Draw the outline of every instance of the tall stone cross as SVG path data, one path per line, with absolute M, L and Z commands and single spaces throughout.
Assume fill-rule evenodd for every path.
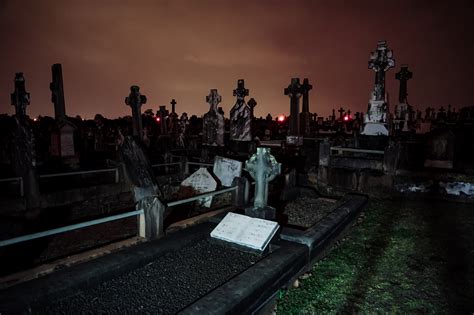
M 376 73 L 375 77 L 375 81 L 374 96 L 376 101 L 384 100 L 385 96 L 385 72 L 391 68 L 395 66 L 395 60 L 392 58 L 393 54 L 392 50 L 389 50 L 387 46 L 386 41 L 379 41 L 377 47 L 376 51 L 372 52 L 368 64 L 368 68 L 373 69 Z
M 50 84 L 50 88 L 52 95 L 51 101 L 53 102 L 55 115 L 56 120 L 64 119 L 66 117 L 65 108 L 65 104 L 63 84 L 62 69 L 61 64 L 52 64 L 52 81 Z
M 18 118 L 24 118 L 26 115 L 26 106 L 30 104 L 30 93 L 26 92 L 25 79 L 22 72 L 20 72 L 15 74 L 14 84 L 15 88 L 13 93 L 11 95 L 11 105 L 15 106 L 15 113 Z
M 341 106 L 340 109 L 338 111 L 340 115 L 340 119 L 342 120 L 343 119 L 343 115 L 345 111 Z
M 289 136 L 299 136 L 299 100 L 302 95 L 303 91 L 300 82 L 300 78 L 292 78 L 289 86 L 284 89 L 284 94 L 290 97 L 290 114 L 291 118 L 289 126 Z
M 146 103 L 147 99 L 145 95 L 141 95 L 139 90 L 140 90 L 139 86 L 134 85 L 130 87 L 130 92 L 129 96 L 125 98 L 125 104 L 131 107 L 132 109 L 133 132 L 133 136 L 139 138 L 141 141 L 142 137 L 142 125 L 141 110 L 141 106 Z
M 266 148 L 258 147 L 256 153 L 252 155 L 250 159 L 246 161 L 245 168 L 255 181 L 255 189 L 254 208 L 263 208 L 267 206 L 268 198 L 268 183 L 281 173 L 281 164 L 277 162 L 274 156 L 270 154 L 270 148 Z
M 309 91 L 314 87 L 310 84 L 309 83 L 309 79 L 307 78 L 305 78 L 301 87 L 302 89 L 303 98 L 302 103 L 302 112 L 309 112 Z
M 233 91 L 233 96 L 236 96 L 237 98 L 237 102 L 243 102 L 245 97 L 249 95 L 249 90 L 245 88 L 245 84 L 243 79 L 239 79 L 237 84 L 237 88 L 234 90 Z
M 170 103 L 172 107 L 171 109 L 172 109 L 171 113 L 174 114 L 176 114 L 176 105 L 177 103 L 175 99 L 172 99 Z
M 212 89 L 211 88 L 210 93 L 207 97 L 206 95 L 206 101 L 210 106 L 210 112 L 217 112 L 218 106 L 218 105 L 222 100 L 222 99 L 221 95 L 218 94 L 217 89 Z
M 412 78 L 413 75 L 411 71 L 408 70 L 408 65 L 404 64 L 401 67 L 400 71 L 396 74 L 396 79 L 400 81 L 399 98 L 399 103 L 404 104 L 408 104 L 407 97 L 408 93 L 407 92 L 407 81 Z

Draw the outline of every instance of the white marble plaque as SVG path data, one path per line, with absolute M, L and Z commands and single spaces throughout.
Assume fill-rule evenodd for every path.
M 192 174 L 181 183 L 181 186 L 185 186 L 192 187 L 195 192 L 199 193 L 203 193 L 208 192 L 215 191 L 217 187 L 217 182 L 212 176 L 206 168 L 201 168 Z M 201 205 L 205 207 L 211 207 L 212 197 L 201 198 Z
M 222 186 L 228 187 L 232 186 L 232 183 L 235 177 L 241 177 L 243 163 L 239 161 L 219 156 L 216 155 L 213 168 L 213 173 L 218 177 L 221 182 Z
M 211 237 L 243 246 L 251 248 L 256 250 L 263 251 L 269 243 L 277 231 L 279 227 L 277 222 L 251 217 L 229 212 L 211 233 Z

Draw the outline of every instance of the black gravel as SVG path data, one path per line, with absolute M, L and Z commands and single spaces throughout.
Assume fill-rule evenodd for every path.
M 80 291 L 75 295 L 53 303 L 41 309 L 33 310 L 33 313 L 64 314 L 104 313 L 111 314 L 138 313 L 165 314 L 175 313 L 254 264 L 261 259 L 260 255 L 240 251 L 212 242 L 207 238 L 181 250 L 166 254 L 148 265 L 84 291 Z
M 316 198 L 312 197 L 302 196 L 291 202 L 286 205 L 284 213 L 288 216 L 288 224 L 299 226 L 307 228 L 310 227 L 319 221 L 331 212 L 341 204 L 339 202 L 320 198 Z

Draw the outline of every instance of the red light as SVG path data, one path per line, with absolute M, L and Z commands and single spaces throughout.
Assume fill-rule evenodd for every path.
M 155 118 L 156 122 L 160 122 L 160 117 L 157 117 Z
M 283 122 L 285 120 L 285 116 L 284 115 L 280 115 L 279 117 L 278 115 L 278 122 Z
M 348 121 L 349 120 L 349 116 L 344 116 L 344 121 Z

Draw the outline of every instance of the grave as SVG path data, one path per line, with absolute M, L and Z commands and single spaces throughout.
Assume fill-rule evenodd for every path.
M 224 146 L 224 118 L 223 114 L 219 112 L 217 106 L 222 101 L 222 97 L 218 93 L 217 89 L 211 89 L 210 94 L 206 97 L 206 101 L 210 106 L 209 110 L 203 117 L 203 139 L 202 141 L 204 146 Z
M 412 130 L 413 115 L 413 111 L 412 106 L 408 105 L 407 94 L 407 81 L 412 78 L 412 72 L 408 70 L 408 65 L 402 65 L 400 71 L 396 75 L 396 79 L 400 81 L 399 96 L 399 101 L 395 108 L 394 127 L 396 131 L 408 132 Z
M 302 103 L 302 111 L 300 114 L 300 133 L 304 136 L 309 136 L 311 133 L 311 116 L 312 116 L 309 110 L 309 92 L 313 87 L 313 86 L 309 84 L 309 79 L 305 78 L 301 87 L 302 89 L 302 94 L 303 98 Z
M 211 237 L 220 240 L 246 248 L 259 252 L 263 252 L 277 232 L 279 227 L 277 222 L 257 218 L 230 212 L 224 218 L 211 233 Z
M 281 164 L 277 162 L 274 156 L 270 154 L 270 148 L 258 147 L 256 152 L 245 164 L 245 170 L 248 171 L 251 176 L 255 181 L 255 189 L 254 206 L 246 209 L 245 210 L 246 215 L 266 219 L 274 220 L 276 217 L 276 212 L 275 208 L 268 206 L 268 183 L 281 173 Z
M 125 104 L 131 107 L 132 111 L 133 136 L 137 139 L 142 140 L 142 128 L 141 105 L 146 104 L 147 100 L 146 96 L 141 94 L 139 86 L 134 85 L 130 87 L 130 92 L 129 96 L 125 98 Z
M 368 65 L 368 69 L 372 69 L 376 72 L 374 89 L 371 93 L 368 110 L 364 120 L 365 125 L 361 134 L 372 136 L 389 136 L 389 109 L 388 98 L 385 92 L 385 72 L 387 71 L 395 65 L 395 60 L 392 58 L 393 52 L 389 50 L 385 41 L 379 41 L 378 44 L 377 50 L 371 54 Z
M 181 183 L 180 188 L 180 192 L 178 192 L 179 198 L 189 197 L 194 195 L 203 193 L 208 192 L 215 191 L 217 187 L 217 182 L 213 175 L 206 168 L 202 167 L 188 177 Z M 206 197 L 199 200 L 199 206 L 210 208 L 212 201 L 212 196 L 210 197 Z
M 222 186 L 228 187 L 232 186 L 235 177 L 240 177 L 242 173 L 242 162 L 235 160 L 219 156 L 216 156 L 214 161 L 213 172 L 220 181 Z
M 289 129 L 287 139 L 287 144 L 292 145 L 302 145 L 303 140 L 300 136 L 299 123 L 299 100 L 302 95 L 304 91 L 300 83 L 300 78 L 292 78 L 289 86 L 284 89 L 284 94 L 290 97 L 290 118 Z
M 426 167 L 437 168 L 452 169 L 454 166 L 454 162 L 455 136 L 453 132 L 447 129 L 435 129 L 428 134 L 426 145 L 426 152 L 424 166 Z
M 236 96 L 237 99 L 235 104 L 232 108 L 230 112 L 230 139 L 234 141 L 252 141 L 252 132 L 251 128 L 252 116 L 252 112 L 251 107 L 247 105 L 245 101 L 245 97 L 249 95 L 249 90 L 245 88 L 245 84 L 243 79 L 239 79 L 237 84 L 237 88 L 233 92 L 233 96 Z

